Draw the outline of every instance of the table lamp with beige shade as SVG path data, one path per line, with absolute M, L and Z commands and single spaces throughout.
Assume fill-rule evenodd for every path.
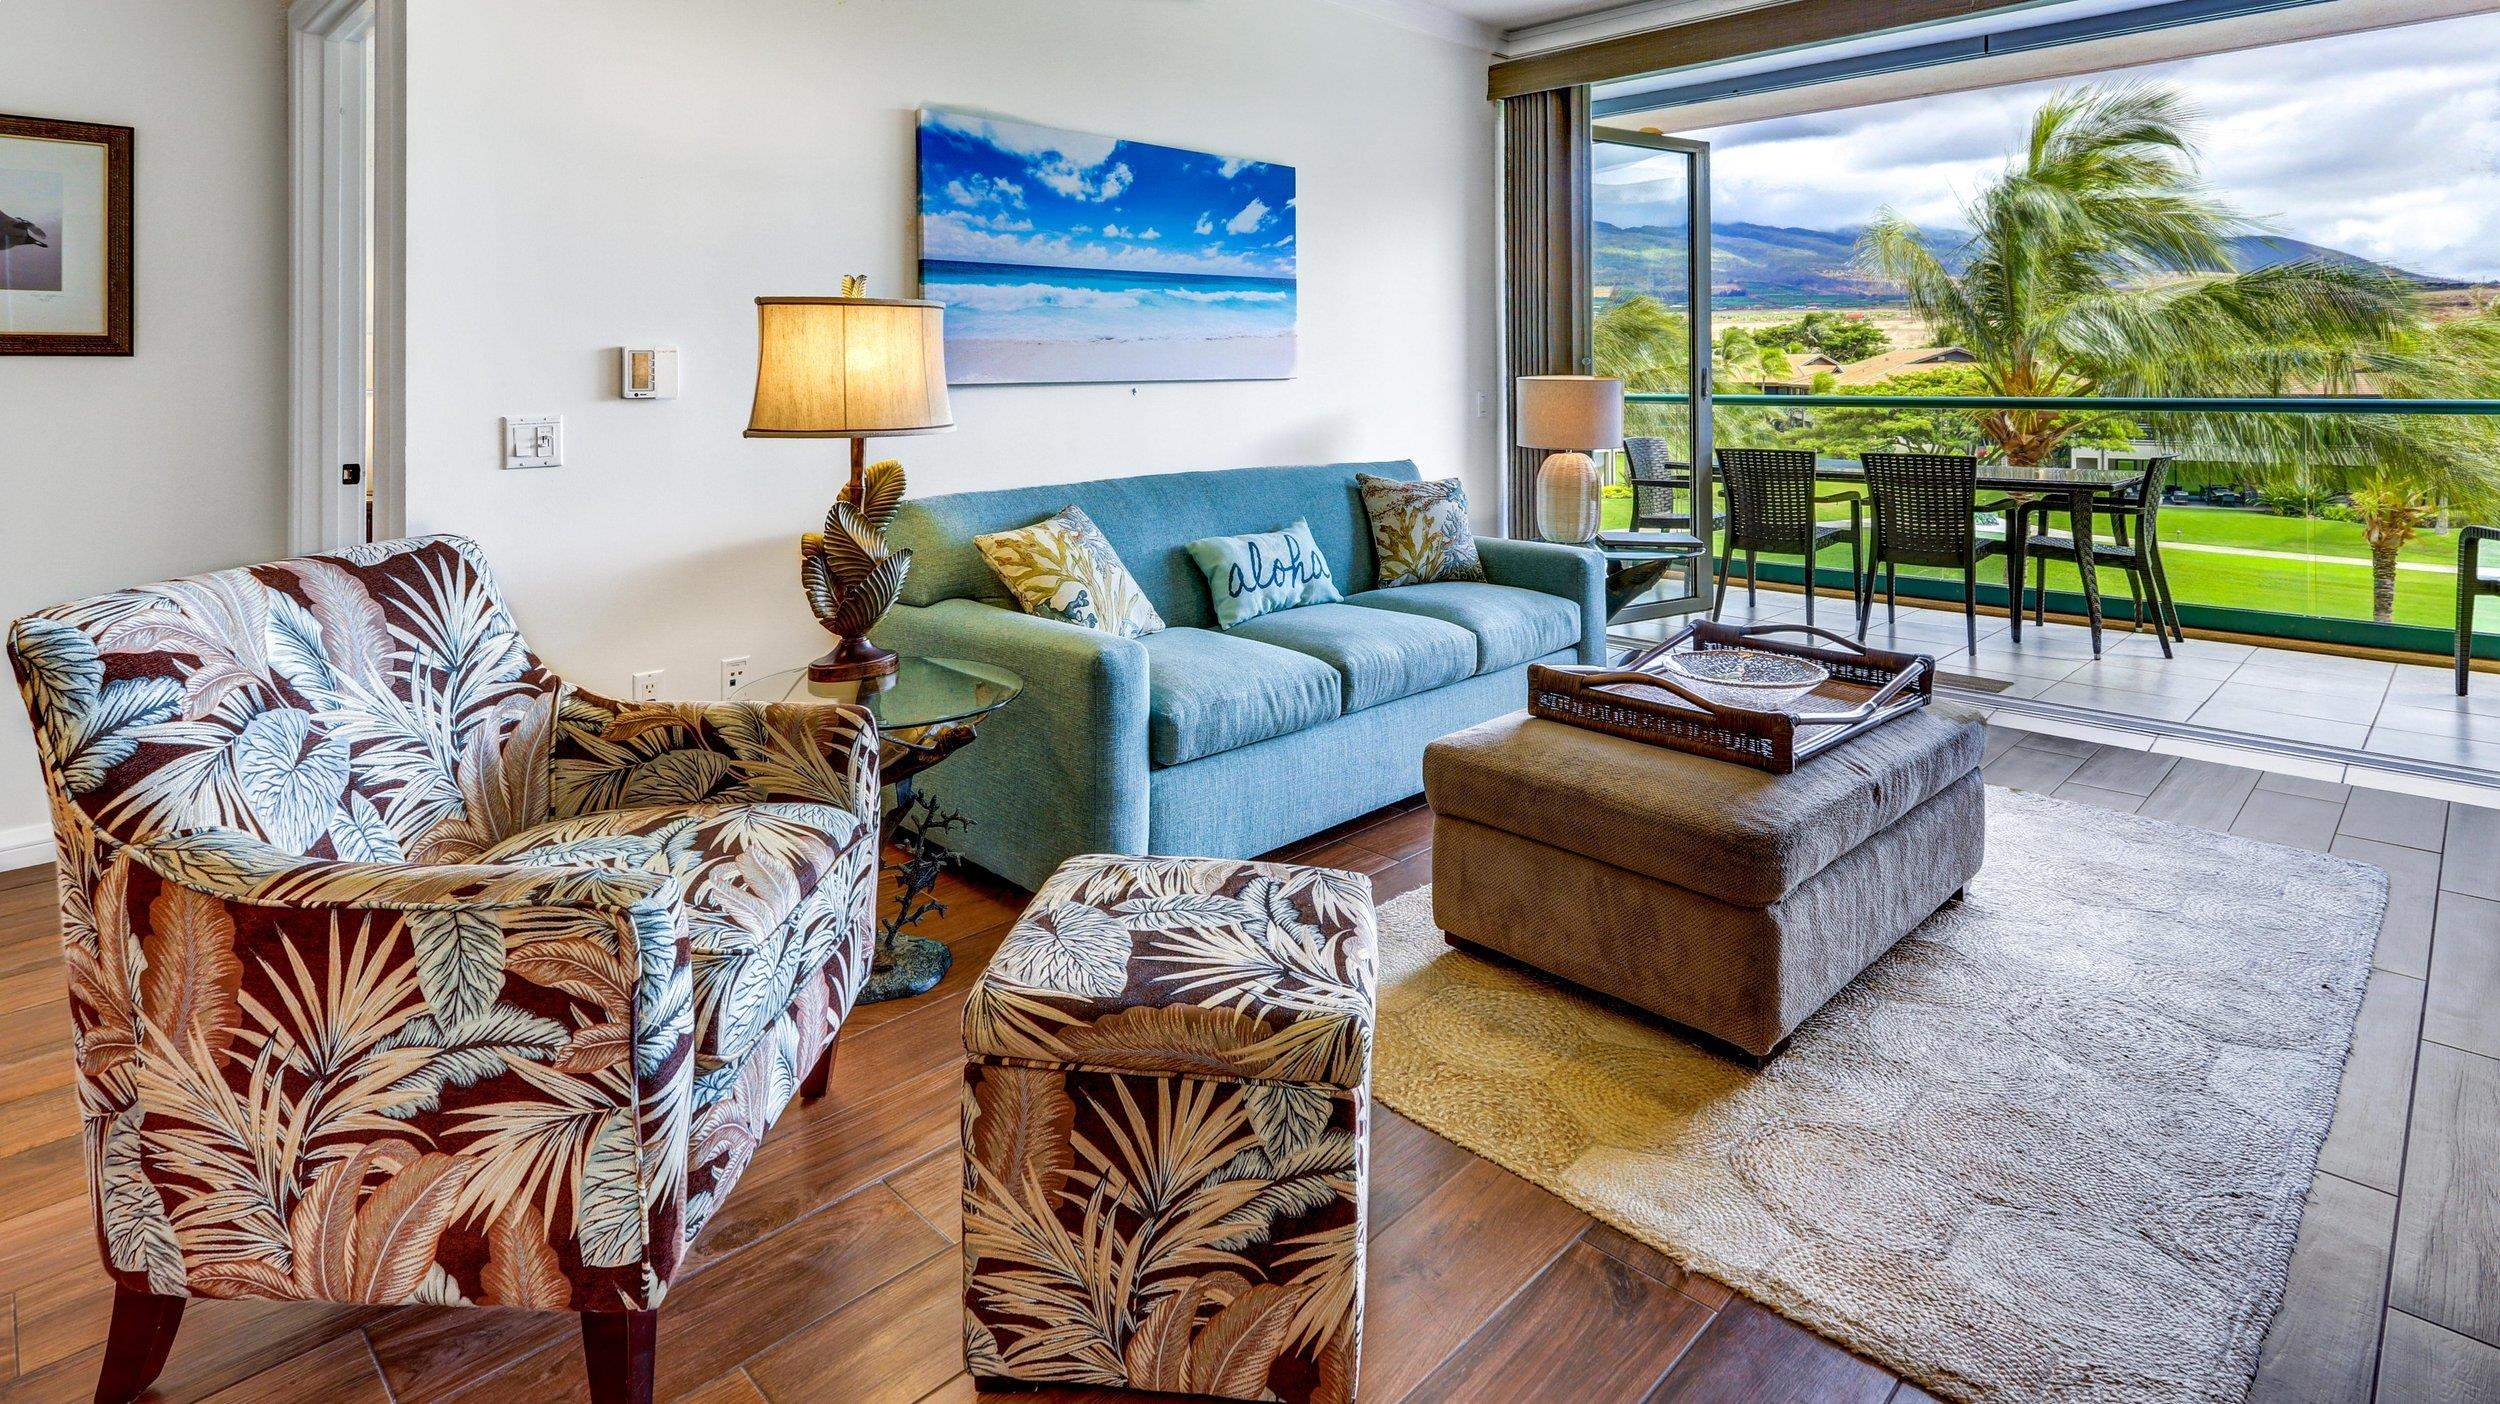
M 1519 376 L 1515 420 L 1518 447 L 1555 450 L 1543 461 L 1536 480 L 1535 523 L 1538 535 L 1547 541 L 1582 545 L 1597 537 L 1601 524 L 1602 500 L 1600 473 L 1592 454 L 1611 452 L 1623 441 L 1624 387 L 1621 379 L 1578 375 Z
M 904 470 L 894 459 L 868 464 L 864 445 L 868 438 L 939 432 L 953 427 L 943 356 L 942 303 L 858 297 L 865 280 L 845 279 L 845 296 L 759 296 L 759 361 L 748 438 L 845 438 L 851 440 L 849 488 L 827 513 L 823 531 L 802 538 L 802 579 L 812 610 L 839 643 L 809 666 L 810 680 L 823 683 L 861 682 L 872 686 L 896 670 L 895 655 L 870 643 L 867 632 L 895 602 L 910 565 L 910 553 L 889 550 L 883 532 L 905 492 Z

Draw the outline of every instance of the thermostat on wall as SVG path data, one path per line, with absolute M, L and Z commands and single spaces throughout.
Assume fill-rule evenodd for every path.
M 658 399 L 677 398 L 679 391 L 679 351 L 675 348 L 627 348 L 620 350 L 620 394 L 626 399 Z

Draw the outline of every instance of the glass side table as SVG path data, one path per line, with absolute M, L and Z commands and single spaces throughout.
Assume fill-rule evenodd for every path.
M 967 818 L 916 792 L 914 778 L 970 743 L 980 722 L 1023 691 L 1023 678 L 1007 669 L 960 659 L 904 655 L 895 674 L 865 683 L 813 683 L 804 664 L 759 677 L 733 691 L 732 700 L 744 702 L 857 702 L 878 721 L 882 780 L 893 789 L 893 801 L 881 818 L 881 839 L 900 853 L 900 861 L 885 866 L 898 896 L 893 918 L 879 918 L 874 968 L 857 1001 L 864 1004 L 924 993 L 941 981 L 951 964 L 951 950 L 944 943 L 909 933 L 908 928 L 946 908 L 928 894 L 955 855 L 942 843 L 945 833 L 969 826 Z

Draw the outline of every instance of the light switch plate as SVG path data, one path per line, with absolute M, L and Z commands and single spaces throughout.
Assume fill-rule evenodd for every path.
M 563 421 L 560 415 L 550 416 L 506 416 L 503 420 L 503 467 L 507 469 L 548 468 L 561 466 Z

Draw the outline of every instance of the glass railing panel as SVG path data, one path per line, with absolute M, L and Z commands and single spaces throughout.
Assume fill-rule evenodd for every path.
M 2125 469 L 2164 452 L 2176 455 L 2156 519 L 2158 547 L 2177 602 L 2192 627 L 2412 651 L 2433 662 L 2447 650 L 2457 614 L 2458 541 L 2467 513 L 2397 481 L 2317 431 L 2319 416 L 2500 416 L 2500 402 L 2396 402 L 2304 401 L 2303 433 L 2252 433 L 2271 401 L 2230 402 L 2220 410 L 2189 401 L 2137 402 L 2137 418 L 2112 415 L 2062 451 L 2062 457 Z M 1805 448 L 1839 464 L 1881 447 L 1990 454 L 1981 409 L 1968 400 L 1857 405 L 1841 395 L 1785 396 L 1719 396 L 1714 419 L 1716 441 L 1723 446 Z M 2050 562 L 2044 572 L 2053 614 L 2080 610 L 2080 579 L 2071 563 Z M 2500 652 L 2500 597 L 2478 597 L 2473 610 L 2478 647 Z M 2122 622 L 2133 613 L 2123 575 L 2111 569 L 2101 576 L 2106 612 Z M 1958 570 L 1904 566 L 1904 582 L 1924 581 L 1959 598 Z M 1982 602 L 2003 608 L 2004 564 L 1994 559 L 1980 565 Z M 2234 444 L 2300 441 L 2318 440 L 2315 450 L 2264 458 Z M 1826 589 L 1846 588 L 1845 555 L 1826 549 L 1819 578 Z M 1766 577 L 1795 582 L 1802 567 L 1796 556 L 1762 555 Z M 2104 513 L 2092 522 L 2095 539 L 2110 541 L 2116 524 Z M 2486 548 L 2490 571 L 2500 577 L 2500 541 Z M 1681 410 L 1672 402 L 1639 405 L 1642 413 Z M 2050 530 L 2069 531 L 2063 507 L 2053 513 Z M 1845 519 L 1844 504 L 1821 507 L 1825 519 Z M 2226 433 L 2207 429 L 2225 415 L 2238 417 Z M 2266 416 L 2288 424 L 2295 414 Z

